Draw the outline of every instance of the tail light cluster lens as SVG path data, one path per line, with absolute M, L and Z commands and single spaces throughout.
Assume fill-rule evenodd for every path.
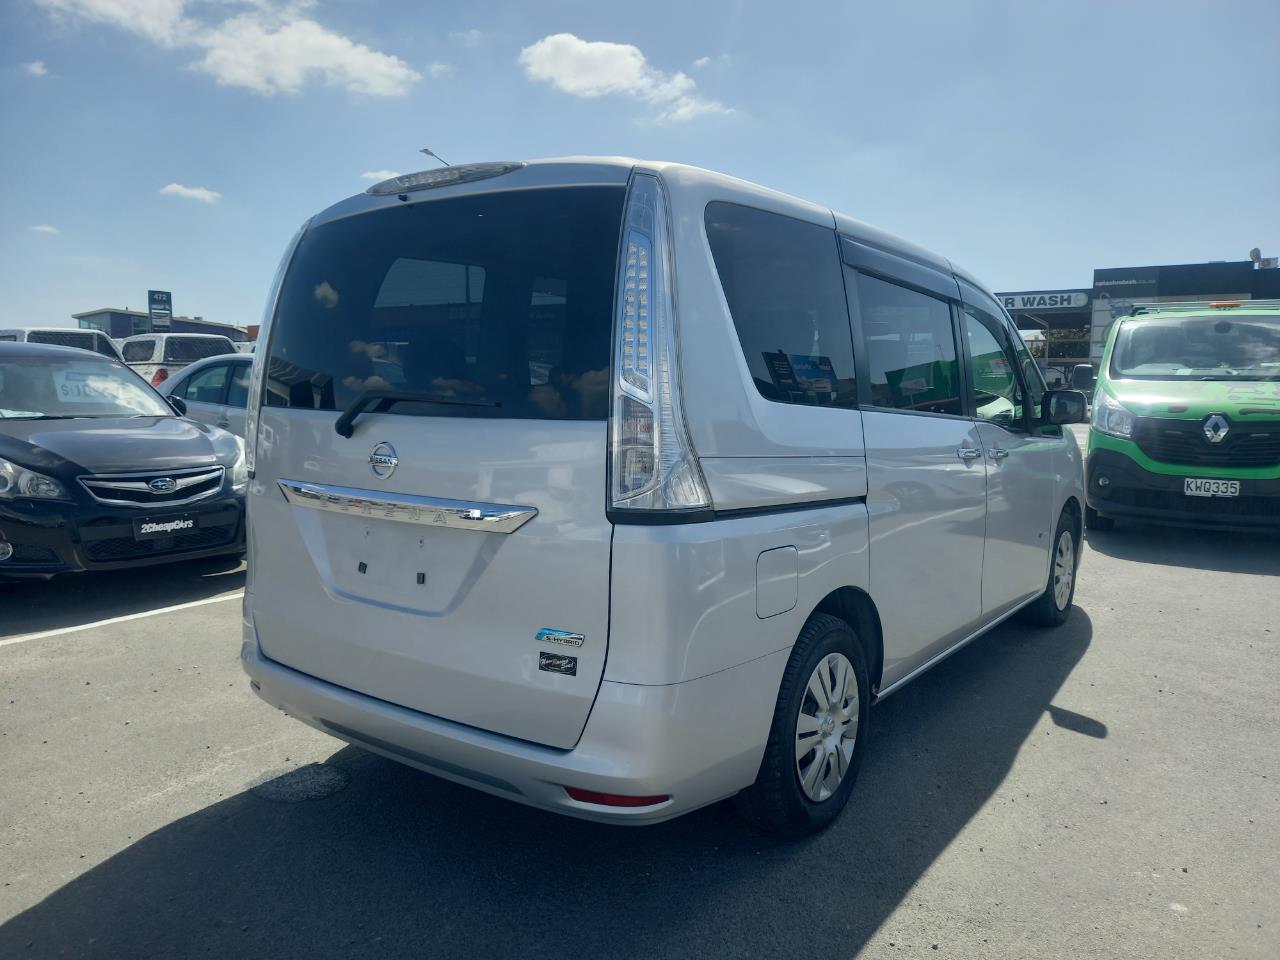
M 151 386 L 158 386 L 167 380 L 169 376 L 169 372 L 167 368 L 161 367 L 156 371 L 151 380 Z
M 611 425 L 611 502 L 615 511 L 684 512 L 710 510 L 711 500 L 686 430 L 681 405 L 675 326 L 674 282 L 665 196 L 659 179 L 639 172 L 631 180 L 625 213 L 616 313 L 615 379 Z

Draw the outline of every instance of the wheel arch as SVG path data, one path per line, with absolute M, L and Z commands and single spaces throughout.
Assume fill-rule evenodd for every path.
M 854 586 L 843 586 L 830 592 L 818 603 L 813 612 L 830 614 L 848 623 L 857 637 L 865 655 L 874 697 L 880 689 L 883 669 L 883 634 L 881 620 L 874 602 L 866 592 Z
M 1060 515 L 1065 514 L 1072 517 L 1075 536 L 1078 544 L 1082 536 L 1083 514 L 1083 506 L 1078 497 L 1073 494 L 1068 496 L 1063 505 Z

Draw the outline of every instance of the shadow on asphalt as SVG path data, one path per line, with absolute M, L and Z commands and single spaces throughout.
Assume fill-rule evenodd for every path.
M 238 589 L 244 585 L 244 564 L 236 557 L 216 557 L 130 570 L 74 575 L 42 581 L 0 581 L 0 638 L 80 625 L 207 598 Z
M 1092 625 L 1078 608 L 1064 627 L 1051 632 L 1007 624 L 953 656 L 872 710 L 875 735 L 849 808 L 827 833 L 793 844 L 747 830 L 727 803 L 651 828 L 611 828 L 544 813 L 466 789 L 346 746 L 325 762 L 339 771 L 328 778 L 347 787 L 323 799 L 281 804 L 247 790 L 149 834 L 0 928 L 0 957 L 308 957 L 416 956 L 552 958 L 795 957 L 816 960 L 854 956 L 972 817 L 997 792 L 1021 746 L 1091 643 Z M 1088 737 L 1107 735 L 1101 721 L 1059 711 Z
M 1234 573 L 1280 576 L 1280 553 L 1273 533 L 1243 533 L 1145 524 L 1119 521 L 1114 529 L 1106 532 L 1088 531 L 1086 537 L 1089 547 L 1106 556 L 1128 561 Z

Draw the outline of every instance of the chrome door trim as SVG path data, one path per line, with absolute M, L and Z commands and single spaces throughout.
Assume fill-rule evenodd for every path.
M 1025 607 L 1041 598 L 1038 593 L 1017 604 L 919 666 L 884 689 L 875 693 L 875 703 L 879 702 L 956 652 L 1013 616 Z
M 511 534 L 537 515 L 536 507 L 457 500 L 344 487 L 327 484 L 280 479 L 278 484 L 286 500 L 296 506 L 331 512 L 417 524 L 481 532 Z

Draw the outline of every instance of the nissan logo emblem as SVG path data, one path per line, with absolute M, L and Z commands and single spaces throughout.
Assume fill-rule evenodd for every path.
M 398 459 L 394 447 L 386 442 L 379 442 L 374 448 L 368 459 L 373 475 L 379 479 L 387 479 L 393 474 L 398 464 Z

